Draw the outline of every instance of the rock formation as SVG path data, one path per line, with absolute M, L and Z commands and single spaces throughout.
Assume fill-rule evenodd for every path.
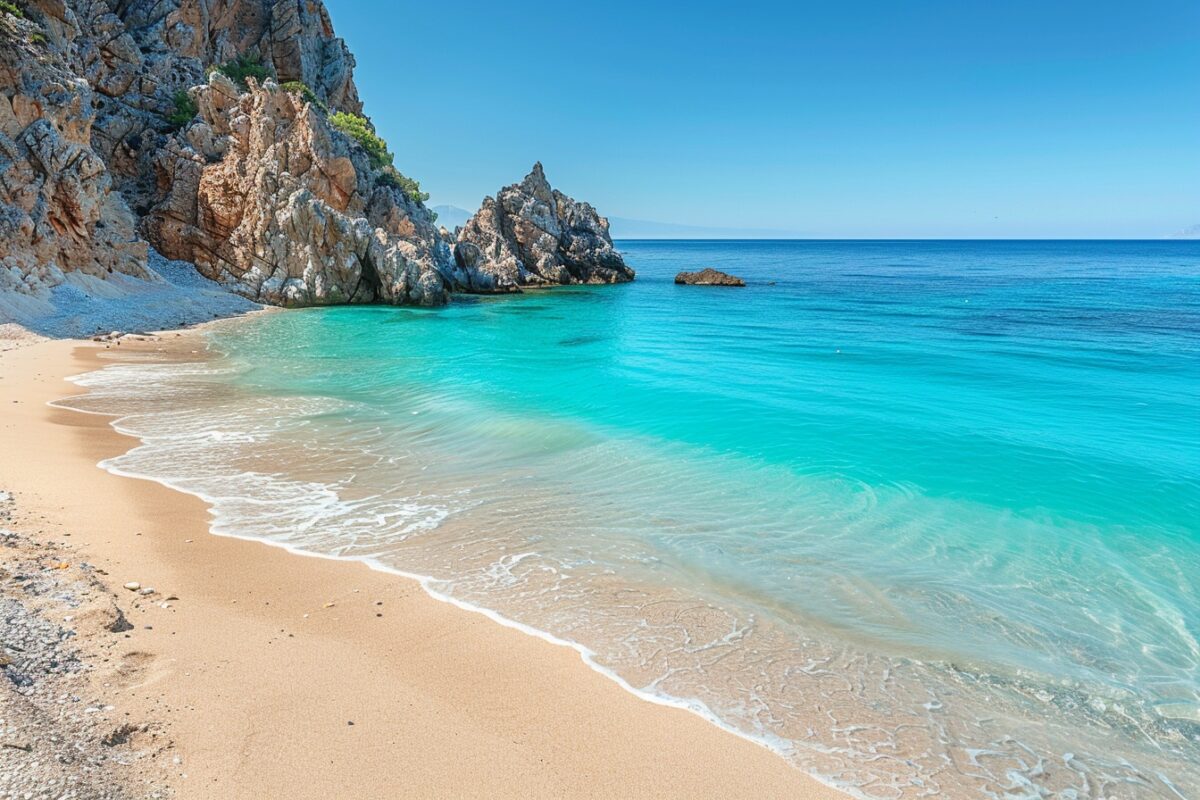
M 676 275 L 674 282 L 681 285 L 742 287 L 746 285 L 743 279 L 711 268 L 705 268 L 697 272 L 681 272 Z
M 136 220 L 114 187 L 112 178 L 101 156 L 93 148 L 98 103 L 103 102 L 69 59 L 68 32 L 50 34 L 63 39 L 63 47 L 47 47 L 42 30 L 33 20 L 0 11 L 0 288 L 32 293 L 61 282 L 67 269 L 98 277 L 117 272 L 148 278 L 145 266 L 147 249 L 136 233 Z M 65 30 L 66 20 L 55 20 Z
M 77 272 L 100 278 L 115 273 L 156 280 L 147 263 L 148 243 L 170 257 L 194 261 L 205 274 L 254 299 L 285 305 L 374 301 L 431 304 L 445 302 L 453 254 L 420 199 L 358 144 L 329 124 L 330 112 L 363 113 L 352 76 L 354 62 L 319 0 L 22 0 L 0 6 L 0 288 L 38 295 Z M 262 78 L 235 82 L 211 69 L 241 58 L 254 65 Z
M 459 231 L 454 251 L 455 263 L 452 279 L 454 289 L 467 292 L 503 292 L 520 291 L 521 287 L 569 284 L 607 284 L 633 280 L 634 273 L 613 248 L 608 222 L 587 203 L 580 203 L 551 188 L 538 162 L 522 182 L 502 188 L 495 198 L 485 198 L 481 208 Z
M 208 84 L 190 90 L 200 114 L 181 137 L 160 150 L 155 164 L 162 201 L 150 210 L 145 227 L 150 242 L 168 258 L 191 261 L 204 274 L 254 299 L 284 306 L 384 301 L 400 304 L 437 305 L 448 298 L 441 268 L 449 269 L 451 252 L 434 227 L 432 214 L 398 188 L 382 182 L 363 149 L 328 124 L 325 114 L 297 93 L 285 91 L 270 81 L 241 94 L 226 76 L 214 72 Z

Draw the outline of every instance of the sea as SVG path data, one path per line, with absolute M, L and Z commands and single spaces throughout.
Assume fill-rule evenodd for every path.
M 74 378 L 90 392 L 65 404 L 119 415 L 114 425 L 142 442 L 102 466 L 197 494 L 212 507 L 212 531 L 415 576 L 430 593 L 577 650 L 590 666 L 648 700 L 683 707 L 763 744 L 822 781 L 862 798 L 1200 798 L 1200 241 L 618 241 L 636 282 L 457 298 L 448 308 L 344 307 L 267 313 L 211 326 L 195 359 L 149 355 Z M 706 266 L 740 275 L 746 288 L 679 286 L 673 275 Z

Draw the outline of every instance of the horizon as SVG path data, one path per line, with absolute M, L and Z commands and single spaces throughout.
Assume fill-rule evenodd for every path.
M 839 243 L 853 242 L 872 243 L 907 242 L 975 242 L 984 243 L 1061 242 L 1065 243 L 1096 242 L 1165 243 L 1196 244 L 1194 239 L 1168 237 L 1150 238 L 1117 237 L 1099 238 L 1067 238 L 1063 237 L 1023 238 L 927 238 L 905 237 L 872 238 L 868 237 L 832 238 L 816 237 L 811 238 L 797 237 L 746 237 L 740 238 L 718 237 L 669 238 L 613 236 L 613 241 L 649 242 L 795 242 L 818 243 L 822 242 Z
M 875 242 L 908 241 L 1049 242 L 1119 241 L 1138 242 L 1193 242 L 1200 239 L 1200 225 L 1168 235 L 1155 237 L 1139 236 L 1007 236 L 999 237 L 977 236 L 952 237 L 940 236 L 847 236 L 843 237 L 786 235 L 785 231 L 779 231 L 780 235 L 742 236 L 709 235 L 705 236 L 633 235 L 619 233 L 625 224 L 656 225 L 662 229 L 685 228 L 690 226 L 676 223 L 651 221 L 647 219 L 626 219 L 618 217 L 607 217 L 613 241 L 671 241 L 675 242 L 698 241 L 727 242 L 752 241 L 844 242 L 851 241 Z M 445 204 L 430 205 L 432 211 L 439 212 L 446 209 L 465 218 L 473 216 L 474 212 L 455 205 Z M 447 224 L 446 228 L 454 230 L 455 224 Z M 758 231 L 758 233 L 772 233 L 772 231 Z
M 707 229 L 768 229 L 791 238 L 858 239 L 1157 239 L 1175 236 L 1200 223 L 1200 104 L 1200 5 L 1162 0 L 1135 12 L 1115 3 L 1038 5 L 1027 1 L 984 9 L 938 3 L 911 10 L 877 3 L 847 9 L 760 3 L 731 19 L 706 2 L 678 12 L 619 4 L 602 16 L 530 2 L 515 14 L 472 1 L 458 7 L 454 36 L 445 36 L 447 16 L 430 7 L 369 8 L 334 0 L 329 13 L 357 59 L 356 77 L 367 111 L 396 154 L 396 163 L 440 203 L 475 211 L 483 197 L 521 179 L 535 160 L 544 162 L 551 184 L 614 218 Z M 404 31 L 403 60 L 397 58 L 396 31 Z

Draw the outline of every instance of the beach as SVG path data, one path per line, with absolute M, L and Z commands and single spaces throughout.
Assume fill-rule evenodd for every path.
M 0 352 L 1 487 L 17 508 L 7 525 L 33 542 L 59 542 L 65 549 L 50 568 L 67 577 L 84 568 L 115 601 L 132 628 L 113 633 L 110 618 L 98 613 L 63 621 L 84 665 L 79 702 L 95 702 L 97 730 L 127 726 L 144 734 L 113 750 L 117 780 L 156 786 L 152 795 L 188 798 L 330 797 L 759 797 L 830 798 L 844 796 L 816 782 L 764 747 L 718 728 L 693 713 L 641 700 L 583 664 L 578 653 L 431 597 L 414 581 L 351 564 L 306 557 L 261 544 L 208 534 L 209 512 L 203 501 L 149 481 L 119 477 L 96 467 L 99 461 L 126 452 L 136 442 L 113 431 L 107 418 L 46 405 L 80 390 L 64 380 L 157 344 L 126 338 L 121 345 L 75 340 L 48 340 Z M 38 757 L 39 741 L 29 750 L 5 748 L 0 763 Z

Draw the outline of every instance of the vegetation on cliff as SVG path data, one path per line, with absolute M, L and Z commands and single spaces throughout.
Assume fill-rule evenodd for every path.
M 394 156 L 389 150 L 386 142 L 371 130 L 370 123 L 366 118 L 349 113 L 339 112 L 331 115 L 328 120 L 335 128 L 344 133 L 357 143 L 367 154 L 372 166 L 380 170 L 380 174 L 376 179 L 375 184 L 398 189 L 414 202 L 423 203 L 429 199 L 429 194 L 421 191 L 420 182 L 406 176 L 394 167 Z
M 197 105 L 186 90 L 181 89 L 174 92 L 173 99 L 175 110 L 167 116 L 167 120 L 175 127 L 182 127 L 195 118 L 198 111 Z
M 307 102 L 312 104 L 323 112 L 328 113 L 328 107 L 315 93 L 308 85 L 301 81 L 287 81 L 280 84 L 280 88 L 285 91 L 290 93 L 299 95 Z
M 228 77 L 243 91 L 248 88 L 247 79 L 254 78 L 260 85 L 267 77 L 273 77 L 273 72 L 262 63 L 260 55 L 249 53 L 244 53 L 227 62 L 210 68 L 208 72 L 218 71 Z

